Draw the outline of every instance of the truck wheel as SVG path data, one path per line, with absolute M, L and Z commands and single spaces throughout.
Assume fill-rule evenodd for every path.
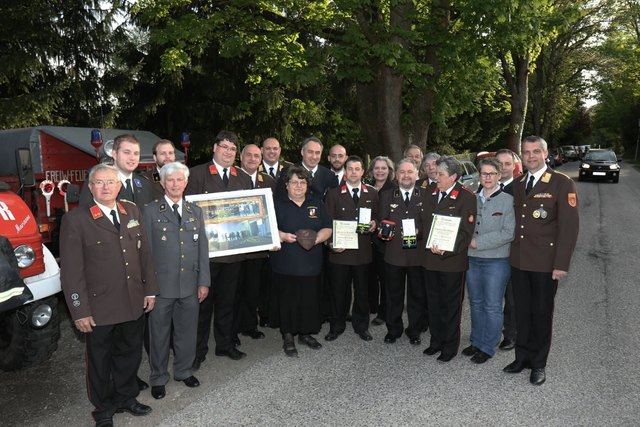
M 48 359 L 57 348 L 60 332 L 59 318 L 57 306 L 58 302 L 55 295 L 30 305 L 0 315 L 0 369 L 6 371 L 13 370 L 38 364 Z M 30 326 L 32 310 L 43 303 L 48 304 L 51 309 L 51 318 L 47 325 L 38 330 Z

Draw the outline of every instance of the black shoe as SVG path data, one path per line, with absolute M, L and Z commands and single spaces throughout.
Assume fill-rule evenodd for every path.
M 523 370 L 530 367 L 527 363 L 525 363 L 517 360 L 504 367 L 503 370 L 504 372 L 509 373 L 519 373 Z
M 421 338 L 419 337 L 409 337 L 410 339 L 410 344 L 413 345 L 420 345 L 421 343 Z
M 153 398 L 157 399 L 161 399 L 165 397 L 166 396 L 166 392 L 165 387 L 164 385 L 160 386 L 152 386 L 151 389 L 151 394 Z
M 238 350 L 234 347 L 233 347 L 229 350 L 216 350 L 215 353 L 216 356 L 226 356 L 235 361 L 239 360 L 245 357 L 247 355 L 246 354 Z
M 149 414 L 152 410 L 152 408 L 137 401 L 133 401 L 135 402 L 129 405 L 120 407 L 115 411 L 118 413 L 127 412 L 135 416 L 143 416 Z
M 298 357 L 298 353 L 296 348 L 295 346 L 295 342 L 292 334 L 283 334 L 283 349 L 285 353 L 286 356 L 291 357 Z
M 112 417 L 108 417 L 110 418 L 104 418 L 97 420 L 96 419 L 95 427 L 113 427 L 113 421 Z
M 530 383 L 534 385 L 541 385 L 546 381 L 546 377 L 545 370 L 544 368 L 533 368 L 530 375 Z
M 375 317 L 371 322 L 372 325 L 375 326 L 379 326 L 384 324 L 385 322 L 385 320 L 379 317 Z
M 423 354 L 431 356 L 441 351 L 442 350 L 429 346 L 431 347 L 429 347 L 423 351 Z
M 384 342 L 390 344 L 391 344 L 395 343 L 397 338 L 393 335 L 389 333 L 387 333 L 384 339 Z
M 346 320 L 347 322 L 351 322 L 352 320 L 352 314 L 350 313 L 349 312 L 346 316 Z
M 145 382 L 145 381 L 138 377 L 136 377 L 138 387 L 140 391 L 142 391 L 148 389 L 149 387 L 148 383 Z
M 477 351 L 471 358 L 471 361 L 475 363 L 480 364 L 485 363 L 491 356 L 481 351 Z
M 448 354 L 442 354 L 436 359 L 439 361 L 444 362 L 448 362 L 452 360 L 455 356 L 455 354 L 452 355 Z
M 479 350 L 478 348 L 473 345 L 471 345 L 463 349 L 461 353 L 465 356 L 472 356 L 476 354 Z
M 339 336 L 340 334 L 336 332 L 330 330 L 324 338 L 327 341 L 332 341 L 336 340 Z
M 269 325 L 269 321 L 267 317 L 261 317 L 259 322 L 259 326 L 262 327 L 268 327 Z
M 234 335 L 231 341 L 234 346 L 241 346 L 241 342 L 239 338 L 236 333 L 236 335 Z
M 256 329 L 252 329 L 254 330 L 247 331 L 242 333 L 243 336 L 247 336 L 253 339 L 260 339 L 265 338 L 265 334 L 262 332 Z
M 367 341 L 371 341 L 373 338 L 371 334 L 366 330 L 365 331 L 359 332 L 357 332 L 357 334 L 362 340 Z
M 507 351 L 510 350 L 514 349 L 516 343 L 515 339 L 506 338 L 499 344 L 499 349 Z
M 187 387 L 192 388 L 198 387 L 200 384 L 199 380 L 194 376 L 193 375 L 185 379 L 179 380 L 175 380 L 178 381 L 183 382 Z
M 302 344 L 306 345 L 312 349 L 316 350 L 321 348 L 322 346 L 315 338 L 308 334 L 304 334 L 306 335 L 299 335 L 298 340 L 300 344 Z
M 205 359 L 205 357 L 200 357 L 196 356 L 193 363 L 192 368 L 193 371 L 197 371 L 200 368 L 201 364 Z

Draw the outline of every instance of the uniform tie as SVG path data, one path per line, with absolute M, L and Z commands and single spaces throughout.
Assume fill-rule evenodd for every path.
M 359 201 L 359 197 L 358 194 L 359 190 L 358 188 L 354 188 L 352 189 L 353 195 L 353 199 L 355 204 L 357 205 Z
M 532 175 L 530 175 L 530 177 L 527 183 L 525 190 L 525 194 L 529 194 L 529 193 L 532 188 L 534 184 L 534 176 Z
M 500 182 L 499 185 L 500 183 L 500 189 L 503 190 L 504 190 L 504 183 Z
M 405 207 L 408 207 L 410 202 L 409 196 L 409 192 L 407 191 L 404 193 L 405 195 L 404 201 Z
M 117 230 L 120 231 L 120 224 L 118 220 L 117 215 L 115 210 L 111 210 L 110 213 L 112 217 L 113 223 Z
M 227 188 L 229 182 L 229 178 L 227 174 L 228 169 L 227 168 L 223 168 L 223 178 L 222 176 L 223 183 L 226 189 L 226 186 Z
M 275 178 L 274 167 L 269 167 L 269 174 L 274 178 Z
M 440 194 L 440 198 L 438 203 L 442 202 L 446 197 L 447 193 L 445 191 L 441 191 Z
M 179 223 L 181 222 L 181 216 L 178 209 L 179 209 L 179 205 L 177 204 L 173 204 L 172 206 L 174 213 L 175 214 L 177 218 Z
M 126 195 L 125 199 L 135 202 L 134 198 L 134 194 L 131 183 L 131 179 L 129 178 L 128 177 L 125 181 L 125 189 Z

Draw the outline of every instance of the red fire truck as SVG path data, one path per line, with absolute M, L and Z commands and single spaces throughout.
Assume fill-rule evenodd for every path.
M 57 255 L 57 230 L 64 212 L 77 206 L 78 194 L 73 189 L 81 188 L 87 178 L 89 169 L 99 161 L 109 157 L 111 146 L 115 137 L 122 134 L 134 134 L 141 144 L 140 169 L 145 170 L 153 166 L 152 147 L 160 138 L 151 132 L 116 129 L 97 129 L 72 127 L 40 126 L 36 127 L 8 130 L 0 130 L 0 180 L 9 184 L 12 190 L 23 198 L 34 214 L 44 241 L 48 244 L 53 253 Z M 184 161 L 184 154 L 176 149 L 176 161 Z M 189 148 L 188 136 L 183 135 L 182 147 Z M 67 193 L 68 184 L 75 184 L 70 187 L 71 192 Z M 25 179 L 32 185 L 24 185 Z

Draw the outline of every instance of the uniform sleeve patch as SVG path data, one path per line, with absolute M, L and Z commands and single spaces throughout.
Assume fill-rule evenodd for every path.
M 568 193 L 568 203 L 571 207 L 575 208 L 577 205 L 577 197 L 576 193 Z

